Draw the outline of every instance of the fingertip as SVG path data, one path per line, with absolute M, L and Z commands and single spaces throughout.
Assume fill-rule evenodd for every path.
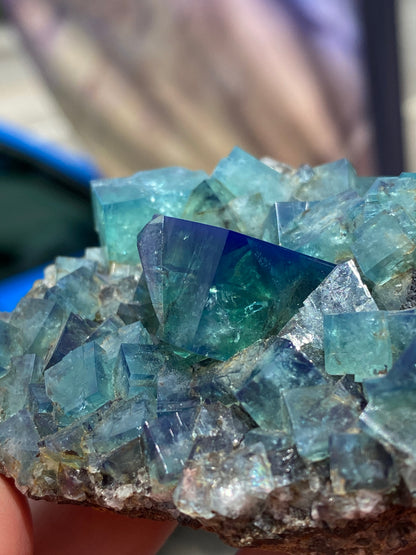
M 33 529 L 30 511 L 27 500 L 16 488 L 12 481 L 0 475 L 0 555 L 29 555 L 33 553 Z
M 54 555 L 58 553 L 62 555 L 88 555 L 92 553 L 100 553 L 100 555 L 112 555 L 116 553 L 150 555 L 156 554 L 167 538 L 174 530 L 177 522 L 169 521 L 154 521 L 136 518 L 132 518 L 109 511 L 98 510 L 91 507 L 68 505 L 58 505 L 54 503 L 43 501 L 31 502 L 35 532 L 35 552 L 44 555 Z

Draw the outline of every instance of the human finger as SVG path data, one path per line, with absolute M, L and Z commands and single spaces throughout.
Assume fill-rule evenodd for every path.
M 130 517 L 89 507 L 70 505 L 60 505 L 43 501 L 31 502 L 34 527 L 35 554 L 40 555 L 74 555 L 89 555 L 94 552 L 103 555 L 112 555 L 116 553 L 122 555 L 154 555 L 160 548 L 175 528 L 177 522 L 167 521 L 155 521 Z
M 12 481 L 0 475 L 0 555 L 29 555 L 33 553 L 33 541 L 32 524 L 30 512 L 27 500 L 15 487 Z

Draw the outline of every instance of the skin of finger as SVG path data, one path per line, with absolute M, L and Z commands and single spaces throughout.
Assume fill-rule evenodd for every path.
M 104 555 L 112 555 L 116 553 L 122 555 L 155 555 L 160 548 L 176 527 L 176 522 L 168 521 L 156 521 L 134 518 L 88 507 L 69 505 L 60 505 L 43 501 L 33 501 L 31 505 L 34 528 L 35 555 L 74 555 L 90 555 L 95 552 Z
M 27 500 L 15 487 L 12 481 L 0 475 L 0 555 L 29 555 L 33 553 L 33 537 L 31 516 Z

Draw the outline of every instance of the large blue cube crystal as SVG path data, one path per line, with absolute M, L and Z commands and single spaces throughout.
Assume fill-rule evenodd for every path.
M 158 336 L 171 344 L 201 355 L 223 360 L 260 338 L 268 336 L 279 331 L 300 306 L 306 297 L 316 288 L 332 269 L 333 265 L 235 232 L 198 223 L 161 216 L 152 220 L 138 236 L 138 246 L 149 293 L 159 324 Z

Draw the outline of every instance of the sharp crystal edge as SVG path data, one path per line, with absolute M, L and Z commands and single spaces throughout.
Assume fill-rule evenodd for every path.
M 169 519 L 216 532 L 232 546 L 276 547 L 289 553 L 390 554 L 416 542 L 416 249 L 415 174 L 374 178 L 360 178 L 347 160 L 295 169 L 267 158 L 261 161 L 236 147 L 208 177 L 204 172 L 170 168 L 142 172 L 127 178 L 92 183 L 94 216 L 102 247 L 87 249 L 82 258 L 59 257 L 11 314 L 0 313 L 0 469 L 31 497 L 98 506 L 134 516 Z

